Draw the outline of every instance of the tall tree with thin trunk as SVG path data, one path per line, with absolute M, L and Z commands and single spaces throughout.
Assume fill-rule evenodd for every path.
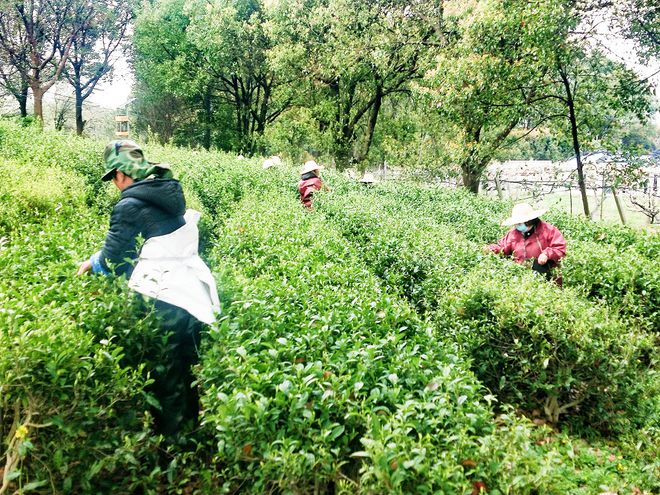
M 552 125 L 555 130 L 570 138 L 573 146 L 578 182 L 584 213 L 588 219 L 591 215 L 587 193 L 588 180 L 583 161 L 583 147 L 588 146 L 596 149 L 606 147 L 622 125 L 626 125 L 631 116 L 641 121 L 648 119 L 651 111 L 651 93 L 649 84 L 639 78 L 622 64 L 613 61 L 597 50 L 589 47 L 581 47 L 577 44 L 557 46 L 554 70 L 549 74 L 548 83 L 533 103 L 540 103 L 544 106 L 540 113 L 554 115 Z
M 111 74 L 112 68 L 118 54 L 126 41 L 129 24 L 133 17 L 132 5 L 126 0 L 97 0 L 92 3 L 83 4 L 76 12 L 79 30 L 71 44 L 67 63 L 64 70 L 64 77 L 73 88 L 75 97 L 75 111 L 76 131 L 79 136 L 83 133 L 85 122 L 83 118 L 83 103 L 93 92 L 101 79 Z M 66 47 L 62 47 L 61 55 L 63 58 Z
M 17 100 L 21 117 L 27 117 L 27 105 L 29 86 L 27 79 L 17 70 L 15 66 L 9 63 L 6 59 L 7 54 L 0 51 L 0 88 L 3 88 L 6 93 L 12 96 Z M 24 58 L 24 64 L 27 57 L 27 44 L 23 50 L 16 54 L 17 58 Z
M 558 63 L 557 69 L 564 91 L 564 97 L 560 99 L 565 103 L 567 112 L 576 163 L 576 167 L 578 178 L 578 186 L 580 191 L 585 217 L 590 218 L 590 212 L 586 189 L 586 185 L 579 138 L 578 122 L 576 114 L 575 95 L 565 67 Z
M 8 0 L 2 0 L 0 4 L 0 49 L 10 64 L 29 85 L 34 101 L 34 115 L 43 122 L 43 96 L 59 79 L 66 63 L 73 42 L 79 30 L 80 22 L 87 22 L 86 16 L 80 14 L 87 6 L 88 0 L 31 0 L 15 2 Z M 24 54 L 27 47 L 27 57 Z

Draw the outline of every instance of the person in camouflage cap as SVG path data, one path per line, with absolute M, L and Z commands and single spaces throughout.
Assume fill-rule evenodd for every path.
M 137 181 L 153 176 L 160 178 L 169 179 L 173 178 L 169 165 L 153 163 L 147 161 L 142 150 L 136 142 L 129 140 L 113 140 L 105 147 L 103 158 L 105 166 L 105 172 L 101 180 L 108 181 L 112 179 L 116 173 L 116 171 L 120 171 L 126 175 Z
M 199 403 L 191 368 L 198 360 L 198 349 L 202 322 L 211 323 L 215 318 L 212 312 L 217 306 L 217 293 L 211 273 L 197 254 L 198 234 L 196 221 L 190 221 L 182 188 L 168 165 L 149 163 L 138 143 L 127 140 L 115 140 L 107 145 L 103 154 L 104 166 L 103 181 L 111 181 L 121 192 L 120 199 L 113 209 L 103 248 L 79 266 L 78 276 L 89 272 L 107 275 L 126 275 L 131 289 L 154 299 L 154 306 L 160 321 L 161 331 L 169 335 L 170 350 L 167 360 L 151 371 L 155 381 L 152 388 L 161 406 L 153 410 L 157 430 L 171 440 L 176 438 L 185 425 L 195 427 L 198 421 Z M 138 254 L 137 243 L 138 236 L 145 240 Z M 148 292 L 144 287 L 149 282 L 157 288 Z M 209 288 L 208 293 L 200 294 L 200 287 Z M 161 251 L 167 254 L 154 257 L 152 253 Z

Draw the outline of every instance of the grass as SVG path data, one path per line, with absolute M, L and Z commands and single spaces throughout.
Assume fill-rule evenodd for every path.
M 542 204 L 547 208 L 558 209 L 568 212 L 574 215 L 583 215 L 583 209 L 579 191 L 573 191 L 572 194 L 566 191 L 547 194 L 534 197 L 530 192 L 521 190 L 522 191 L 511 191 L 510 196 L 506 191 L 503 198 L 515 201 L 525 201 Z M 611 193 L 606 194 L 605 201 L 600 206 L 600 194 L 597 199 L 592 191 L 588 191 L 589 206 L 593 219 L 609 223 L 622 223 L 613 197 Z M 649 228 L 660 232 L 660 224 L 649 225 L 648 218 L 642 213 L 632 208 L 627 194 L 618 194 L 623 206 L 626 224 L 632 227 Z M 493 196 L 497 193 L 488 193 Z

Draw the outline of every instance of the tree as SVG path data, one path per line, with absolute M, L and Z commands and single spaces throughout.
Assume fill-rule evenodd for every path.
M 161 142 L 166 142 L 179 137 L 181 124 L 196 121 L 196 102 L 201 99 L 203 84 L 200 80 L 205 77 L 205 73 L 195 64 L 194 57 L 196 52 L 186 38 L 186 30 L 190 21 L 183 11 L 185 0 L 171 0 L 143 4 L 135 22 L 135 31 L 133 39 L 133 65 L 136 79 L 135 94 L 136 122 L 138 129 L 149 130 L 156 135 Z M 179 144 L 198 145 L 186 136 Z
M 79 27 L 79 31 L 72 41 L 69 53 L 67 66 L 64 71 L 64 76 L 73 88 L 75 97 L 75 109 L 76 131 L 78 135 L 82 134 L 85 124 L 82 113 L 84 101 L 91 95 L 99 81 L 111 72 L 115 56 L 126 40 L 128 26 L 133 17 L 132 9 L 130 3 L 125 0 L 97 0 L 92 3 L 83 4 L 76 12 L 78 18 L 75 22 Z M 64 57 L 66 47 L 61 47 L 60 56 Z
M 0 12 L 0 50 L 11 66 L 30 87 L 34 101 L 34 114 L 43 123 L 43 96 L 59 79 L 81 22 L 87 22 L 87 18 L 79 13 L 85 9 L 85 0 L 35 0 L 15 2 L 8 0 L 2 0 Z
M 54 126 L 55 130 L 60 131 L 64 128 L 65 123 L 67 119 L 67 115 L 71 110 L 72 104 L 70 98 L 65 98 L 61 101 L 55 100 L 54 117 Z
M 236 134 L 241 152 L 250 154 L 263 150 L 260 142 L 266 127 L 291 105 L 293 93 L 286 88 L 295 78 L 288 77 L 270 61 L 270 51 L 280 42 L 276 37 L 277 31 L 268 28 L 273 13 L 264 6 L 263 2 L 256 0 L 244 0 L 240 2 L 230 2 L 226 0 L 216 0 L 212 2 L 189 2 L 185 7 L 191 20 L 187 33 L 188 39 L 196 50 L 198 63 L 208 72 L 210 78 L 204 98 L 210 104 L 214 95 L 233 108 Z
M 363 162 L 368 156 L 380 112 L 386 99 L 409 92 L 409 83 L 422 76 L 429 47 L 440 43 L 443 35 L 443 1 L 421 2 L 379 0 L 375 1 L 323 0 L 291 0 L 282 4 L 287 13 L 282 17 L 293 50 L 308 56 L 303 68 L 308 98 L 305 105 L 312 109 L 321 131 L 330 133 L 332 138 L 332 151 L 340 169 Z
M 610 60 L 598 51 L 589 52 L 577 50 L 558 52 L 554 83 L 559 89 L 555 94 L 551 91 L 548 95 L 565 108 L 564 119 L 557 121 L 560 127 L 567 124 L 573 145 L 577 168 L 578 180 L 585 216 L 589 219 L 590 213 L 586 190 L 586 180 L 583 168 L 581 152 L 583 143 L 604 142 L 609 137 L 629 113 L 635 113 L 641 121 L 649 117 L 650 110 L 649 85 L 640 82 L 634 73 L 623 66 Z
M 532 111 L 542 115 L 553 115 L 555 129 L 570 137 L 575 157 L 578 180 L 585 216 L 590 219 L 590 213 L 586 190 L 586 180 L 582 159 L 583 144 L 612 148 L 612 138 L 622 123 L 629 121 L 628 117 L 633 114 L 640 122 L 649 118 L 651 101 L 650 97 L 651 89 L 647 81 L 641 80 L 621 63 L 614 62 L 604 55 L 597 43 L 597 27 L 601 20 L 591 15 L 590 9 L 581 4 L 566 3 L 557 19 L 557 37 L 551 45 L 546 84 L 532 103 L 541 105 L 532 107 Z
M 555 4 L 488 0 L 480 2 L 467 2 L 456 14 L 457 39 L 446 49 L 437 54 L 434 68 L 427 73 L 420 91 L 429 98 L 429 105 L 435 108 L 437 117 L 448 131 L 449 140 L 445 142 L 449 158 L 460 167 L 464 187 L 476 194 L 482 174 L 496 153 L 506 142 L 507 137 L 528 115 L 528 109 L 546 80 L 548 54 L 555 39 L 556 19 L 560 12 Z M 538 126 L 551 117 L 545 116 L 538 119 L 531 128 Z
M 524 3 L 505 0 L 482 1 L 464 11 L 459 26 L 461 31 L 460 40 L 448 50 L 439 55 L 437 68 L 427 76 L 426 90 L 437 107 L 440 118 L 455 131 L 451 146 L 454 150 L 454 160 L 461 168 L 464 186 L 476 194 L 481 175 L 498 149 L 507 144 L 507 139 L 513 130 L 523 125 L 527 134 L 540 126 L 550 124 L 570 137 L 576 157 L 578 178 L 586 215 L 588 211 L 585 181 L 581 158 L 582 141 L 590 142 L 604 141 L 624 115 L 632 113 L 643 119 L 649 112 L 648 86 L 623 66 L 608 59 L 591 45 L 593 29 L 584 22 L 585 18 L 572 2 Z
M 649 187 L 646 193 L 632 193 L 629 199 L 632 206 L 647 217 L 649 224 L 654 224 L 660 216 L 660 198 L 651 191 L 653 190 Z
M 153 101 L 156 94 L 169 95 L 184 103 L 188 113 L 196 118 L 197 122 L 192 132 L 196 143 L 208 148 L 214 143 L 223 148 L 250 154 L 263 150 L 263 135 L 265 128 L 290 106 L 295 94 L 289 83 L 299 77 L 290 74 L 285 77 L 271 58 L 271 49 L 281 44 L 276 40 L 277 30 L 273 28 L 272 11 L 260 1 L 242 0 L 235 2 L 216 0 L 209 2 L 194 0 L 167 0 L 144 6 L 136 22 L 135 51 L 135 70 L 145 101 Z
M 0 52 L 0 85 L 6 92 L 17 100 L 21 117 L 27 117 L 27 103 L 29 87 L 28 81 L 21 72 L 17 70 L 15 66 L 11 64 L 6 60 L 8 54 Z M 27 44 L 23 49 L 16 52 L 15 58 L 22 60 L 23 65 L 27 63 Z

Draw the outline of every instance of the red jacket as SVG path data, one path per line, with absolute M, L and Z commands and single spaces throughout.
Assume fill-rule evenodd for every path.
M 301 201 L 306 208 L 311 208 L 312 204 L 312 198 L 313 192 L 321 189 L 323 185 L 321 181 L 318 177 L 313 177 L 305 180 L 301 180 L 298 186 Z
M 566 242 L 560 231 L 555 226 L 540 220 L 531 235 L 525 239 L 523 234 L 513 227 L 497 244 L 492 244 L 488 246 L 491 251 L 513 257 L 516 262 L 521 263 L 528 259 L 537 258 L 543 251 L 551 262 L 555 265 L 566 255 Z

